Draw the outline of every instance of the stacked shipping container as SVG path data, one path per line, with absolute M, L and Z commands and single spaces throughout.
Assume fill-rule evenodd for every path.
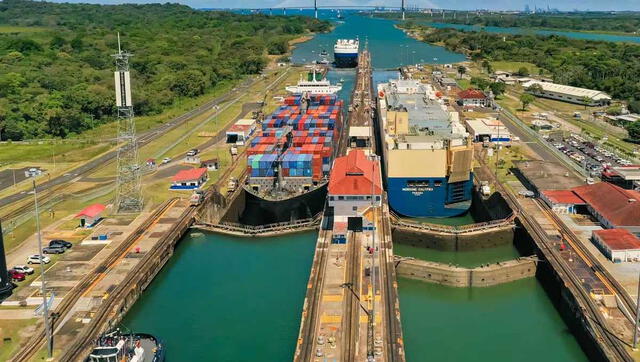
M 319 181 L 328 175 L 332 160 L 334 141 L 339 136 L 342 125 L 341 113 L 342 103 L 335 95 L 311 95 L 304 97 L 299 95 L 284 98 L 284 104 L 265 119 L 262 125 L 262 130 L 251 142 L 251 147 L 247 149 L 249 184 L 252 178 L 272 178 L 277 176 L 280 171 L 283 178 L 308 178 L 314 181 Z

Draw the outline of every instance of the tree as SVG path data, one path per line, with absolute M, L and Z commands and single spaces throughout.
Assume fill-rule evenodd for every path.
M 520 76 L 529 76 L 530 74 L 528 68 L 523 66 L 519 68 L 516 74 Z
M 527 88 L 526 90 L 531 93 L 537 95 L 538 95 L 542 94 L 543 90 L 542 86 L 540 84 L 536 83 L 534 83 L 534 84 Z
M 616 115 L 614 116 L 620 115 L 622 114 L 622 110 L 621 106 L 611 106 L 606 109 L 606 113 L 610 115 Z
M 472 77 L 470 83 L 476 86 L 478 89 L 483 90 L 487 89 L 489 87 L 490 83 L 488 80 L 478 77 Z
M 535 99 L 535 97 L 534 96 L 530 94 L 525 93 L 520 96 L 520 101 L 522 105 L 522 110 L 526 110 L 529 104 L 531 104 Z
M 506 84 L 502 82 L 493 82 L 495 83 L 491 83 L 490 86 L 489 86 L 492 92 L 496 97 L 502 94 L 506 91 Z
M 634 101 L 630 101 L 628 105 L 628 110 L 633 113 L 640 113 L 640 100 L 632 100 Z
M 640 141 L 640 122 L 636 121 L 637 122 L 630 123 L 625 127 L 629 135 L 629 138 L 635 141 Z
M 484 59 L 482 62 L 482 66 L 488 74 L 493 73 L 493 68 L 491 64 L 488 60 Z
M 201 71 L 195 70 L 189 70 L 183 71 L 177 73 L 171 89 L 179 95 L 184 96 L 190 97 L 194 97 L 200 95 L 204 92 L 205 86 L 204 76 Z
M 460 79 L 461 77 L 462 79 L 462 74 L 463 76 L 466 72 L 466 68 L 462 65 L 460 65 L 459 67 L 458 65 L 457 71 Z
M 591 104 L 592 100 L 591 98 L 586 96 L 582 96 L 580 99 L 580 102 L 584 104 L 585 110 Z

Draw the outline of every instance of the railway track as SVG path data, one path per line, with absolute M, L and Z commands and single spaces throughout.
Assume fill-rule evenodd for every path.
M 139 264 L 142 268 L 128 273 L 126 277 L 110 294 L 108 300 L 102 303 L 87 326 L 82 329 L 72 344 L 66 349 L 60 360 L 65 362 L 70 361 L 84 361 L 83 357 L 89 352 L 95 340 L 104 331 L 104 327 L 111 321 L 118 317 L 118 309 L 125 307 L 118 303 L 126 300 L 129 292 L 140 285 L 148 285 L 154 277 L 152 276 L 145 281 L 143 278 L 150 273 L 154 276 L 159 270 L 149 270 L 149 268 L 155 268 L 156 264 L 149 262 L 159 257 L 166 252 L 163 246 L 164 242 L 159 242 L 146 254 Z M 180 217 L 176 226 L 186 223 L 193 219 L 196 208 L 192 207 L 186 209 Z M 180 228 L 176 227 L 169 234 L 165 236 L 165 240 L 176 235 L 170 235 Z M 171 207 L 175 202 L 170 202 Z
M 138 239 L 143 235 L 145 231 L 171 207 L 175 204 L 178 198 L 173 198 L 168 200 L 159 208 L 106 258 L 106 259 L 97 266 L 74 287 L 67 293 L 54 311 L 57 315 L 57 320 L 64 320 L 73 309 L 78 300 L 82 296 L 98 281 L 102 278 L 113 264 L 123 256 Z M 25 362 L 30 360 L 38 351 L 45 342 L 46 334 L 43 326 L 39 326 L 27 343 L 13 358 L 13 362 Z
M 351 284 L 345 288 L 351 289 L 345 292 L 344 312 L 342 320 L 342 351 L 341 360 L 346 361 L 355 361 L 357 354 L 357 348 L 359 332 L 359 316 L 360 300 L 356 297 L 360 292 L 360 274 L 361 269 L 360 260 L 360 247 L 355 233 L 349 231 L 347 266 L 346 283 Z
M 321 240 L 317 246 L 317 250 L 313 265 L 311 272 L 311 277 L 308 284 L 308 288 L 312 290 L 311 295 L 307 295 L 305 302 L 305 308 L 303 312 L 303 324 L 301 327 L 301 337 L 298 342 L 301 347 L 299 349 L 299 354 L 294 357 L 295 361 L 303 362 L 312 361 L 314 354 L 313 348 L 314 344 L 312 337 L 315 331 L 317 323 L 317 313 L 318 309 L 324 282 L 324 271 L 326 266 L 328 255 L 327 234 L 327 230 L 321 230 L 319 236 L 319 240 Z

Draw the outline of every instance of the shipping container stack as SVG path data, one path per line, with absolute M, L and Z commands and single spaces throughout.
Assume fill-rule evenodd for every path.
M 258 178 L 275 178 L 279 169 L 283 179 L 294 178 L 306 178 L 315 182 L 319 182 L 328 177 L 331 165 L 334 145 L 339 137 L 342 126 L 342 118 L 341 114 L 342 102 L 334 95 L 295 95 L 284 98 L 283 104 L 264 120 L 262 124 L 262 129 L 251 142 L 250 146 L 247 150 L 249 183 Z

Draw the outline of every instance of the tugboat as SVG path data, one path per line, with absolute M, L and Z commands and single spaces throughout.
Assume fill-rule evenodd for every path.
M 152 335 L 143 333 L 132 333 L 124 334 L 117 330 L 102 335 L 96 342 L 96 345 L 85 361 L 90 362 L 163 362 L 165 359 L 165 350 L 160 340 Z

